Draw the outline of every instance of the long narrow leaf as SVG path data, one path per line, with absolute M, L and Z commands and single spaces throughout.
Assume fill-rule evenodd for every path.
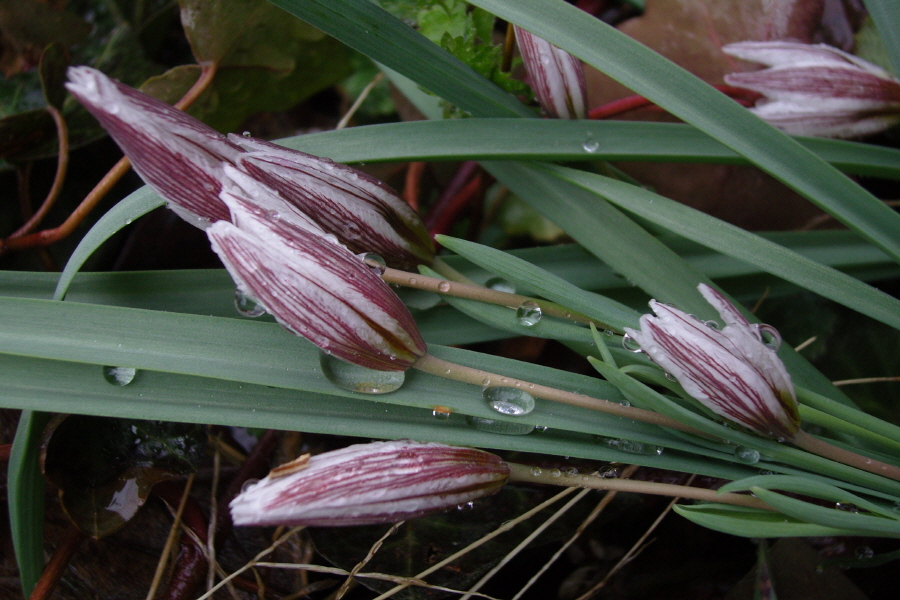
M 865 6 L 885 46 L 895 74 L 900 74 L 900 4 L 895 0 L 864 0 Z
M 716 139 L 811 201 L 886 252 L 900 262 L 900 216 L 855 183 L 790 138 L 769 125 L 698 78 L 612 27 L 561 0 L 472 0 L 475 4 L 555 44 Z

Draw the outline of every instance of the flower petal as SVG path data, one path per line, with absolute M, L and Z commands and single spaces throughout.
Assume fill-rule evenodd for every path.
M 537 36 L 516 26 L 515 34 L 529 77 L 529 82 L 545 112 L 551 117 L 569 119 L 582 119 L 586 117 L 587 109 L 587 91 L 583 67 L 580 61 L 572 55 Z

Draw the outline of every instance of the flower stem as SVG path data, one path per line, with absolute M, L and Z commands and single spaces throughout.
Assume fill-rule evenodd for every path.
M 678 497 L 762 509 L 773 510 L 768 505 L 755 497 L 733 493 L 719 493 L 715 490 L 654 482 L 583 475 L 569 476 L 565 474 L 554 476 L 546 471 L 515 463 L 507 463 L 510 468 L 509 482 L 521 482 L 547 484 L 568 487 L 576 487 Z
M 809 452 L 834 461 L 895 480 L 900 482 L 900 468 L 841 448 L 811 435 L 802 430 L 798 430 L 791 440 L 793 444 Z
M 394 269 L 388 267 L 382 275 L 382 279 L 388 283 L 466 299 L 470 299 L 515 309 L 525 302 L 533 302 L 541 308 L 542 314 L 567 319 L 574 322 L 586 324 L 592 323 L 600 329 L 608 328 L 608 326 L 579 313 L 567 309 L 555 303 L 522 295 L 503 292 L 476 285 L 436 278 Z
M 566 391 L 459 365 L 427 354 L 414 363 L 413 367 L 431 374 L 449 379 L 483 387 L 504 386 L 520 388 L 534 397 L 583 408 L 673 429 L 704 437 L 709 437 L 698 430 L 658 413 Z

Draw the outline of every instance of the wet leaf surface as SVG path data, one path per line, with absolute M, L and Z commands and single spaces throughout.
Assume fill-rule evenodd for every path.
M 182 476 L 194 470 L 204 454 L 205 436 L 203 427 L 194 425 L 80 416 L 61 417 L 49 426 L 43 457 L 43 466 L 46 477 L 58 487 L 61 504 L 69 519 L 80 529 L 96 539 L 118 530 L 133 517 L 146 499 L 153 485 L 160 481 Z

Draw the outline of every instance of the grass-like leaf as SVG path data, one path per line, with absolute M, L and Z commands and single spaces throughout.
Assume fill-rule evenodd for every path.
M 777 512 L 716 504 L 705 504 L 695 506 L 677 505 L 672 508 L 676 513 L 697 524 L 721 532 L 744 537 L 756 538 L 841 536 L 856 535 L 872 535 L 867 530 L 850 530 L 809 523 L 788 517 Z

